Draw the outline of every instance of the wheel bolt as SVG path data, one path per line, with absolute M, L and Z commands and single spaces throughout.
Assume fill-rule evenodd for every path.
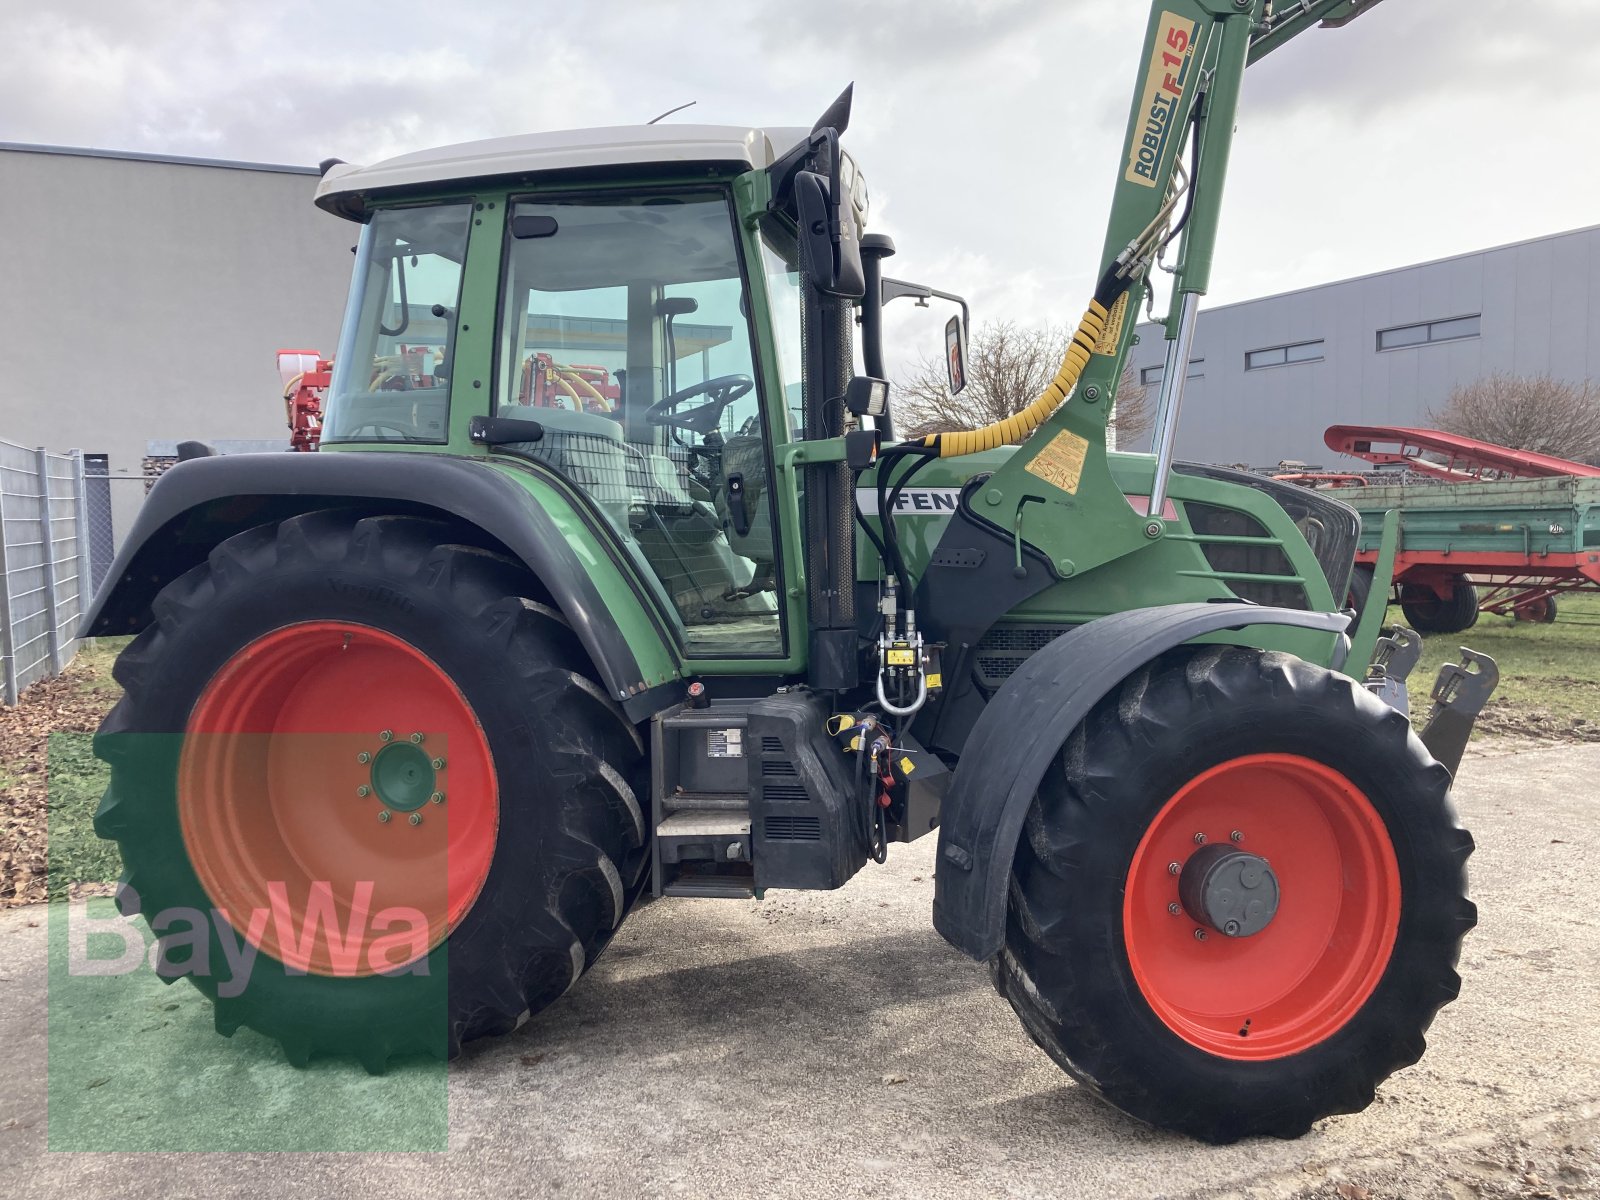
M 1179 874 L 1181 870 L 1180 864 L 1175 861 L 1168 863 L 1167 870 L 1169 874 L 1175 876 Z
M 1238 830 L 1235 830 L 1230 833 L 1230 840 L 1235 843 L 1243 842 L 1244 836 L 1242 832 Z
M 358 752 L 357 759 L 358 763 L 363 764 L 370 762 L 371 758 L 371 753 L 364 751 Z
M 446 762 L 445 758 L 441 756 L 433 759 L 431 765 L 436 770 L 442 769 L 446 766 Z
M 1207 839 L 1206 835 L 1202 832 L 1198 832 L 1194 835 L 1193 840 L 1198 846 L 1206 843 Z
M 435 790 L 430 797 L 430 802 L 437 805 L 443 803 L 445 799 L 444 793 Z
M 424 740 L 424 734 L 421 732 L 415 732 L 410 735 L 410 743 L 420 745 Z
M 389 810 L 385 809 L 378 814 L 379 823 L 388 823 L 391 819 L 392 814 Z
M 1196 928 L 1194 931 L 1195 940 L 1203 941 L 1207 939 L 1207 934 L 1204 929 Z
M 371 788 L 367 785 L 360 785 L 356 790 L 358 797 L 365 797 L 371 794 Z
M 383 730 L 378 735 L 380 741 L 386 743 L 391 741 L 393 737 L 392 731 L 388 730 Z
M 1167 910 L 1171 915 L 1176 916 L 1180 914 L 1180 905 L 1176 902 L 1172 902 L 1167 905 Z
M 417 812 L 414 812 L 409 815 L 409 823 L 413 826 L 417 826 L 421 824 L 422 820 L 421 814 Z

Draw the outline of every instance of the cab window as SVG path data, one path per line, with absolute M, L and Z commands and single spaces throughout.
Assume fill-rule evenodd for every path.
M 464 202 L 380 210 L 363 230 L 325 414 L 322 442 L 399 442 L 444 443 L 448 437 L 449 389 L 454 330 L 473 204 Z
M 773 656 L 783 654 L 766 440 L 739 245 L 728 199 L 721 191 L 658 193 L 516 200 L 510 207 L 497 374 L 496 413 L 540 422 L 544 438 L 509 449 L 550 466 L 589 494 L 626 547 L 658 578 L 682 623 L 686 650 L 695 657 Z

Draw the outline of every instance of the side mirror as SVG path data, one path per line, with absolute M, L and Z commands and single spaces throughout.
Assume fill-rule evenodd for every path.
M 865 278 L 861 260 L 859 236 L 853 212 L 832 196 L 827 178 L 814 171 L 800 171 L 794 178 L 794 191 L 802 262 L 809 277 L 820 290 L 837 296 L 860 297 L 865 293 Z
M 946 358 L 950 393 L 954 395 L 958 394 L 967 386 L 966 353 L 966 331 L 960 316 L 952 316 L 945 326 Z

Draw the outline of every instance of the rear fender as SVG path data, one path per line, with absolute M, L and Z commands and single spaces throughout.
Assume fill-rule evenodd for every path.
M 522 562 L 540 579 L 585 646 L 606 689 L 636 722 L 679 700 L 682 689 L 669 632 L 647 599 L 624 586 L 601 591 L 596 572 L 531 492 L 509 476 L 478 461 L 441 455 L 351 452 L 334 454 L 265 454 L 206 457 L 178 463 L 153 487 L 80 628 L 82 637 L 135 634 L 150 623 L 152 600 L 168 582 L 205 560 L 213 546 L 239 531 L 321 508 L 370 508 L 373 512 L 450 518 L 481 532 L 485 541 Z M 655 646 L 635 648 L 621 632 L 625 614 L 653 627 L 660 639 Z M 596 516 L 591 532 L 608 549 L 613 537 Z M 619 562 L 614 573 L 632 579 Z
M 981 961 L 994 957 L 1001 949 L 1012 860 L 1029 806 L 1048 766 L 1075 728 L 1116 685 L 1156 656 L 1199 636 L 1263 625 L 1292 626 L 1342 635 L 1348 623 L 1347 615 L 1232 604 L 1190 603 L 1124 611 L 1078 626 L 1035 653 L 1001 686 L 980 716 L 966 742 L 949 791 L 942 805 L 933 915 L 935 927 L 956 948 Z

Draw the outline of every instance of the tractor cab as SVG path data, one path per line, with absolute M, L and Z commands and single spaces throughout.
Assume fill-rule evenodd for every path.
M 792 220 L 773 212 L 752 218 L 756 182 L 805 132 L 649 127 L 594 132 L 596 147 L 573 145 L 574 134 L 504 140 L 529 162 L 558 152 L 573 161 L 603 151 L 644 160 L 617 164 L 622 177 L 603 186 L 551 183 L 547 164 L 536 186 L 502 180 L 469 193 L 418 200 L 414 190 L 368 196 L 354 189 L 365 172 L 334 168 L 322 189 L 322 203 L 364 223 L 328 404 L 322 448 L 441 447 L 510 456 L 551 469 L 583 496 L 680 624 L 685 653 L 700 657 L 783 657 L 786 643 L 778 598 L 782 572 L 775 534 L 772 445 L 798 437 L 802 423 L 800 267 Z M 461 417 L 491 418 L 477 444 L 461 447 Z M 480 344 L 466 373 L 456 371 L 460 345 Z M 491 143 L 464 152 L 509 154 L 511 149 Z M 859 198 L 865 191 L 851 163 L 848 183 Z
M 637 130 L 590 130 L 595 144 L 575 144 L 582 134 L 513 138 L 453 151 L 496 160 L 496 173 L 505 174 L 513 154 L 542 169 L 536 185 L 503 178 L 464 194 L 417 198 L 427 166 L 331 169 L 319 202 L 365 224 L 328 402 L 322 448 L 461 448 L 461 416 L 491 418 L 493 451 L 547 466 L 585 497 L 679 623 L 683 651 L 699 658 L 784 655 L 773 492 L 773 445 L 799 436 L 803 425 L 800 265 L 792 218 L 756 212 L 758 183 L 791 146 L 805 146 L 806 132 L 646 126 Z M 603 186 L 552 183 L 551 157 L 589 161 L 611 154 L 622 177 Z M 843 156 L 858 221 L 864 218 L 864 183 Z M 455 371 L 463 338 L 483 344 L 465 375 Z M 368 195 L 359 185 L 375 170 L 387 186 Z M 491 313 L 491 332 L 471 326 Z

